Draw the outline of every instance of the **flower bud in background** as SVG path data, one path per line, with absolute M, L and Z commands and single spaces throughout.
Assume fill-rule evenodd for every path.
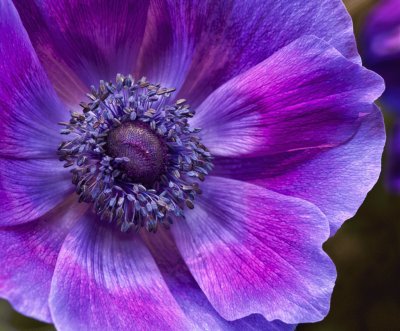
M 393 116 L 394 122 L 393 128 L 388 131 L 388 142 L 387 146 L 388 154 L 388 165 L 386 181 L 387 186 L 392 192 L 400 193 L 400 0 L 385 0 L 379 2 L 371 11 L 365 20 L 365 24 L 362 34 L 361 42 L 364 64 L 381 75 L 385 79 L 386 89 L 381 98 L 382 103 L 387 111 Z

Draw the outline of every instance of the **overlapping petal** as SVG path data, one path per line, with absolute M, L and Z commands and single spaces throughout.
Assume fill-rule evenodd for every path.
M 322 319 L 326 314 L 329 308 L 330 297 L 336 275 L 334 266 L 322 249 L 322 243 L 328 238 L 329 232 L 328 222 L 322 213 L 315 206 L 302 200 L 281 195 L 252 184 L 238 181 L 210 176 L 202 186 L 203 193 L 194 210 L 186 215 L 187 221 L 174 224 L 172 230 L 178 247 L 193 276 L 211 303 L 221 316 L 229 320 L 238 319 L 253 313 L 261 313 L 268 321 L 278 319 L 286 323 L 312 322 Z
M 90 215 L 86 215 L 76 224 L 68 235 L 60 251 L 51 288 L 50 301 L 50 309 L 55 326 L 61 331 L 70 330 L 146 330 L 159 327 L 164 330 L 189 330 L 193 329 L 191 325 L 169 291 L 150 253 L 137 235 L 127 235 L 101 224 Z
M 338 230 L 342 223 L 353 216 L 378 179 L 381 169 L 381 161 L 385 140 L 385 130 L 382 115 L 379 109 L 373 107 L 374 111 L 363 119 L 361 126 L 353 138 L 337 148 L 323 150 L 299 166 L 281 175 L 269 179 L 256 181 L 258 183 L 282 193 L 307 200 L 318 206 L 327 216 L 330 222 L 331 236 Z
M 187 317 L 191 319 L 196 326 L 196 330 L 235 331 L 240 331 L 244 330 L 253 331 L 261 330 L 270 331 L 293 331 L 296 325 L 288 325 L 280 321 L 267 322 L 261 315 L 256 314 L 233 321 L 227 321 L 220 316 L 212 306 L 194 279 L 182 258 L 170 233 L 161 228 L 156 235 L 144 235 L 145 240 L 169 288 L 175 299 L 182 309 Z
M 283 2 L 254 0 L 246 2 L 236 1 L 219 2 L 211 1 L 173 1 L 155 0 L 149 5 L 148 1 L 94 2 L 84 3 L 61 1 L 37 1 L 28 3 L 16 0 L 16 4 L 34 45 L 58 92 L 69 105 L 77 104 L 86 84 L 92 84 L 100 79 L 110 79 L 117 72 L 139 72 L 165 84 L 180 87 L 186 80 L 183 93 L 196 105 L 211 91 L 229 79 L 260 62 L 277 50 L 304 34 L 314 34 L 328 41 L 347 57 L 356 62 L 360 62 L 355 44 L 350 18 L 341 2 L 324 0 L 318 3 L 297 1 L 287 4 Z M 138 68 L 134 67 L 145 29 L 146 35 Z
M 215 175 L 247 181 L 287 195 L 301 198 L 311 202 L 320 208 L 326 215 L 330 223 L 331 235 L 335 233 L 342 223 L 353 216 L 369 191 L 377 181 L 381 168 L 381 160 L 385 139 L 385 132 L 381 111 L 372 105 L 373 110 L 371 114 L 364 116 L 359 128 L 352 138 L 336 147 L 297 151 L 259 157 L 223 158 L 215 158 Z
M 171 86 L 182 87 L 180 96 L 188 99 L 195 108 L 210 93 L 225 82 L 264 60 L 278 50 L 305 34 L 313 34 L 325 40 L 335 47 L 347 58 L 360 64 L 353 34 L 351 20 L 341 1 L 336 0 L 310 1 L 295 0 L 291 1 L 260 0 L 240 1 L 231 0 L 225 1 L 183 1 L 153 0 L 151 4 L 139 68 L 140 73 L 147 76 L 152 80 Z
M 72 106 L 78 106 L 89 86 L 98 83 L 100 79 L 107 80 L 114 79 L 117 73 L 129 74 L 134 72 L 138 54 L 142 40 L 147 17 L 148 0 L 132 1 L 119 0 L 115 1 L 63 1 L 27 1 L 17 0 L 15 2 L 35 48 L 57 91 L 66 103 Z
M 73 206 L 75 199 L 69 198 L 62 204 L 35 222 L 31 222 L 10 227 L 0 227 L 0 245 L 2 249 L 0 256 L 0 296 L 9 300 L 15 309 L 24 314 L 46 322 L 52 321 L 48 305 L 51 281 L 59 251 L 72 223 L 77 219 L 82 211 L 82 207 Z
M 1 37 L 0 54 L 0 132 L 1 136 L 0 143 L 0 157 L 17 158 L 55 158 L 55 150 L 60 140 L 57 122 L 63 120 L 66 112 L 63 105 L 59 101 L 36 55 L 16 10 L 10 0 L 0 1 L 0 33 Z
M 202 135 L 203 141 L 213 154 L 225 156 L 236 156 L 248 154 L 259 155 L 313 148 L 333 147 L 349 139 L 357 131 L 361 118 L 372 111 L 371 105 L 381 93 L 383 89 L 383 82 L 379 76 L 348 60 L 328 44 L 320 39 L 310 36 L 305 36 L 283 48 L 263 62 L 241 75 L 234 78 L 211 94 L 201 105 L 192 123 L 195 127 L 203 127 Z

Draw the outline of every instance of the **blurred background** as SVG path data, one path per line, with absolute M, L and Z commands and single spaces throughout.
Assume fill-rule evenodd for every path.
M 332 300 L 331 310 L 325 320 L 319 323 L 300 325 L 297 331 L 400 331 L 400 195 L 395 195 L 386 191 L 384 186 L 385 166 L 382 175 L 375 188 L 371 191 L 355 217 L 345 223 L 338 233 L 325 244 L 325 249 L 334 261 L 338 272 L 338 277 Z M 53 327 L 25 317 L 15 312 L 6 301 L 0 301 L 0 331 L 52 331 Z M 360 30 L 368 12 L 377 1 L 371 0 L 346 0 L 345 4 L 353 18 L 356 35 L 359 36 Z M 390 114 L 383 106 L 387 131 L 389 135 L 392 129 L 393 121 Z M 384 156 L 384 166 L 387 160 Z

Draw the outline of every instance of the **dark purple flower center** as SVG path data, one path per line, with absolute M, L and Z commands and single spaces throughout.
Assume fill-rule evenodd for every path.
M 212 168 L 211 155 L 197 135 L 200 129 L 190 127 L 188 119 L 195 114 L 182 98 L 170 106 L 167 101 L 174 89 L 163 88 L 158 85 L 148 83 L 144 78 L 135 82 L 131 76 L 125 77 L 119 74 L 114 84 L 101 81 L 99 88 L 92 87 L 88 97 L 92 100 L 88 103 L 81 103 L 84 112 L 72 112 L 70 122 L 59 123 L 66 127 L 60 133 L 71 136 L 70 140 L 64 141 L 59 145 L 58 153 L 60 160 L 65 162 L 63 167 L 72 167 L 72 181 L 75 185 L 79 200 L 93 204 L 94 212 L 100 215 L 100 219 L 116 224 L 123 232 L 133 228 L 137 230 L 144 226 L 148 231 L 155 232 L 160 224 L 168 227 L 173 218 L 184 217 L 184 207 L 193 208 L 196 195 L 202 193 L 196 180 L 203 180 Z
M 109 155 L 115 158 L 127 157 L 129 161 L 125 162 L 121 167 L 133 181 L 148 185 L 153 184 L 165 170 L 165 164 L 167 152 L 167 147 L 155 133 L 151 130 L 149 126 L 140 122 L 125 122 L 118 127 L 110 131 L 107 138 L 106 150 Z

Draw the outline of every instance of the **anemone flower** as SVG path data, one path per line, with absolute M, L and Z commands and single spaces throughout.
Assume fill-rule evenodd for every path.
M 355 212 L 379 176 L 384 134 L 381 114 L 373 103 L 383 90 L 381 77 L 361 66 L 352 31 L 351 20 L 340 0 L 248 1 L 118 1 L 0 1 L 0 6 L 0 126 L 1 246 L 0 293 L 21 313 L 53 324 L 60 330 L 293 330 L 298 323 L 320 321 L 327 313 L 336 275 L 335 267 L 321 246 Z
M 366 65 L 379 73 L 385 79 L 386 85 L 386 90 L 382 96 L 381 101 L 388 107 L 387 109 L 393 112 L 395 122 L 388 146 L 389 164 L 387 183 L 388 188 L 394 192 L 400 193 L 400 9 L 400 0 L 386 0 L 380 2 L 371 12 L 367 19 L 363 34 L 363 55 Z

